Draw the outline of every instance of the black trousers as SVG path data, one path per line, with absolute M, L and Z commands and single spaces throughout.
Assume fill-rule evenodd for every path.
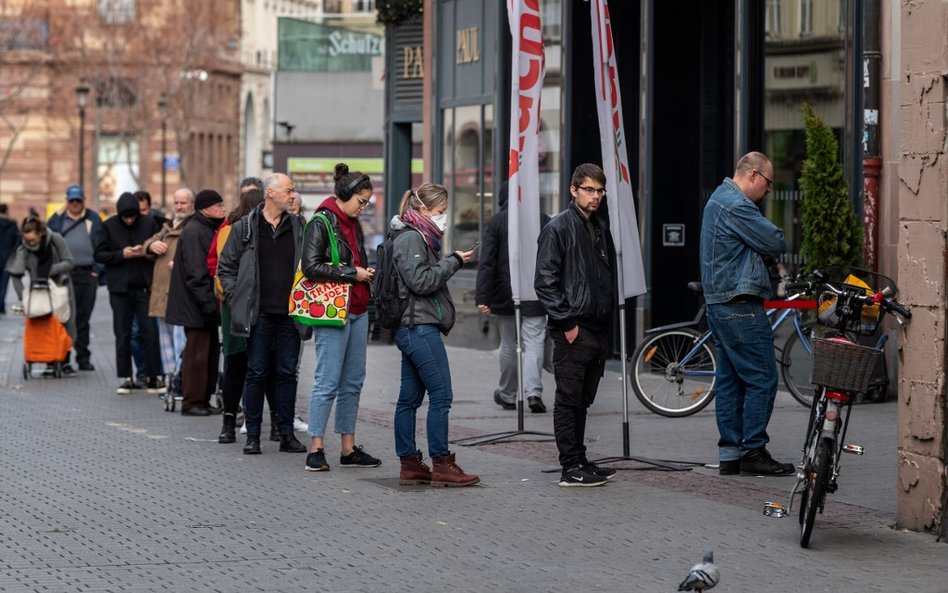
M 246 350 L 226 356 L 224 364 L 224 375 L 222 387 L 223 412 L 236 415 L 242 398 L 247 369 L 248 360 Z M 276 416 L 275 391 L 276 383 L 275 364 L 271 362 L 270 371 L 265 389 L 265 394 L 270 412 L 272 426 L 276 424 Z
M 195 407 L 208 407 L 211 394 L 215 391 L 217 384 L 220 346 L 217 327 L 211 328 L 185 328 L 187 338 L 182 358 L 182 411 Z
M 556 387 L 553 418 L 555 439 L 559 454 L 559 461 L 564 470 L 586 461 L 585 432 L 587 410 L 594 401 L 604 370 L 609 347 L 607 334 L 580 327 L 578 335 L 572 344 L 568 343 L 562 330 L 550 330 L 554 345 L 553 362 Z
M 71 278 L 76 305 L 76 309 L 73 313 L 76 324 L 76 339 L 74 343 L 75 358 L 77 363 L 86 363 L 90 361 L 89 343 L 90 339 L 90 319 L 95 303 L 98 284 L 98 278 L 94 276 L 91 268 L 74 268 L 71 273 Z
M 137 318 L 145 347 L 145 374 L 150 377 L 156 377 L 161 373 L 160 348 L 156 323 L 148 316 L 150 291 L 144 289 L 130 289 L 126 293 L 109 292 L 110 303 L 113 313 L 113 329 L 116 341 L 116 370 L 119 377 L 132 377 L 131 342 L 132 319 Z

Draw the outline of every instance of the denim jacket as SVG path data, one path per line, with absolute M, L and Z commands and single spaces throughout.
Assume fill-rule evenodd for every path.
M 731 178 L 725 178 L 721 185 L 715 190 L 704 210 L 700 239 L 701 277 L 707 304 L 722 304 L 739 295 L 750 295 L 768 298 L 772 296 L 772 288 L 762 255 L 777 256 L 784 252 L 786 247 L 783 231 L 763 216 L 755 204 L 747 198 Z

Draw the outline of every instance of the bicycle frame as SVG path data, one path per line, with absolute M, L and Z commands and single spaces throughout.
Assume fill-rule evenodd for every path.
M 801 306 L 785 306 L 784 303 L 800 300 L 804 294 L 800 293 L 789 296 L 785 301 L 778 301 L 782 305 L 766 309 L 767 318 L 771 321 L 771 329 L 774 333 L 790 315 L 793 320 L 794 330 L 798 335 L 800 342 L 808 353 L 812 354 L 812 346 L 804 335 L 799 313 L 800 309 L 813 308 L 809 303 L 800 303 Z M 644 335 L 649 335 L 669 330 L 687 328 L 698 326 L 703 320 L 707 311 L 707 305 L 703 303 L 693 320 L 671 324 L 647 330 Z M 699 352 L 703 346 L 711 337 L 711 331 L 706 329 L 688 352 L 677 362 L 684 367 Z M 690 376 L 713 376 L 715 371 L 697 370 L 686 370 L 684 374 Z M 773 301 L 765 301 L 769 304 L 776 303 Z

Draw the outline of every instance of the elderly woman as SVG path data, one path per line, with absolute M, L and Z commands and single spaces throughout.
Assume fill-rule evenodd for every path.
M 31 282 L 51 279 L 58 284 L 67 287 L 69 292 L 70 309 L 75 310 L 75 302 L 71 284 L 70 273 L 74 265 L 72 256 L 62 236 L 55 232 L 47 230 L 45 223 L 37 217 L 31 215 L 24 219 L 21 230 L 22 238 L 13 255 L 7 262 L 5 270 L 12 278 L 14 290 L 22 303 L 23 297 L 23 275 L 28 274 Z M 71 315 L 65 327 L 70 337 L 75 338 L 76 330 L 74 316 Z M 65 364 L 62 369 L 63 375 L 72 376 L 77 373 L 70 364 Z

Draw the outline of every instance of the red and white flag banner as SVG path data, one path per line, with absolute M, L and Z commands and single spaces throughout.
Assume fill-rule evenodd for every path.
M 622 274 L 619 298 L 623 300 L 646 292 L 645 276 L 627 152 L 617 66 L 607 0 L 590 0 L 597 108 L 600 132 L 603 169 L 607 179 L 608 205 L 611 229 Z
M 535 300 L 534 279 L 537 255 L 537 241 L 540 230 L 540 211 L 538 144 L 540 103 L 545 67 L 539 0 L 508 0 L 508 13 L 512 42 L 512 79 L 511 83 L 508 200 L 508 240 L 512 295 L 515 302 Z

